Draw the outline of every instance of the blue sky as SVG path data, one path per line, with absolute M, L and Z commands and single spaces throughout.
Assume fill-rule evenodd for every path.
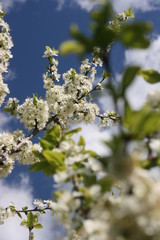
M 44 95 L 42 75 L 45 71 L 45 67 L 48 62 L 42 57 L 46 44 L 58 48 L 61 42 L 69 38 L 69 26 L 73 23 L 77 23 L 84 32 L 87 32 L 87 27 L 89 22 L 88 11 L 90 11 L 92 5 L 86 0 L 2 0 L 7 11 L 5 19 L 9 24 L 11 28 L 11 34 L 13 39 L 14 45 L 12 52 L 14 57 L 10 62 L 9 72 L 6 77 L 11 93 L 11 97 L 17 97 L 22 103 L 27 96 L 31 97 L 33 93 L 38 93 L 38 95 Z M 138 64 L 145 68 L 152 68 L 160 71 L 160 30 L 159 26 L 160 18 L 160 0 L 144 0 L 113 0 L 115 11 L 120 12 L 132 6 L 137 19 L 153 21 L 154 29 L 151 35 L 152 39 L 152 44 L 148 50 L 139 51 L 125 50 L 122 46 L 116 45 L 112 53 L 112 60 L 113 68 L 116 74 L 117 78 L 120 77 L 124 65 L 131 64 Z M 53 191 L 53 182 L 52 178 L 46 178 L 43 174 L 35 173 L 27 174 L 27 168 L 18 166 L 7 179 L 0 182 L 1 195 L 3 196 L 0 200 L 0 206 L 6 206 L 11 200 L 19 206 L 24 202 L 31 205 L 33 197 L 40 198 L 50 198 Z M 92 148 L 100 153 L 105 151 L 99 141 L 110 137 L 110 132 L 100 132 L 95 124 L 88 126 L 83 126 L 82 134 L 85 136 L 88 148 Z M 144 101 L 146 95 L 150 88 L 139 76 L 128 92 L 128 97 L 133 106 L 137 109 L 140 105 L 140 101 Z M 15 240 L 27 239 L 27 232 L 21 227 L 18 228 L 18 222 L 13 220 L 3 226 L 0 226 L 0 233 L 2 240 L 10 240 L 14 233 Z M 72 67 L 78 68 L 79 60 L 74 56 L 69 56 L 65 57 L 59 57 L 59 72 L 62 73 Z M 0 131 L 8 129 L 13 130 L 17 127 L 22 127 L 19 123 L 12 119 L 7 115 L 0 114 Z M 42 240 L 46 235 L 51 233 L 53 227 L 50 220 L 50 216 L 46 216 L 43 220 L 45 227 L 41 232 L 37 239 Z M 100 102 L 104 111 L 108 109 L 110 104 L 110 100 L 106 96 L 102 96 Z M 54 240 L 50 234 L 47 240 Z M 7 230 L 7 227 L 11 229 L 10 234 Z M 90 135 L 86 134 L 90 131 Z

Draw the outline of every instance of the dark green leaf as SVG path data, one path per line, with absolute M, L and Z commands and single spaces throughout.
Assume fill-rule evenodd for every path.
M 135 22 L 131 22 L 123 25 L 121 31 L 119 38 L 122 43 L 128 47 L 135 48 L 147 48 L 150 44 L 150 43 L 149 39 L 146 38 L 146 34 L 150 32 L 152 28 L 150 23 Z
M 18 212 L 16 212 L 17 215 L 21 218 L 22 218 L 21 214 Z
M 112 178 L 108 176 L 105 177 L 100 179 L 100 180 L 96 183 L 100 185 L 103 192 L 110 191 L 112 187 L 114 182 Z
M 135 111 L 131 109 L 128 103 L 126 103 L 125 110 L 125 114 L 123 122 L 124 126 L 128 129 L 129 129 L 130 133 L 134 139 L 135 138 L 141 139 L 148 135 L 158 131 L 160 130 L 160 113 L 155 111 L 151 111 L 148 107 L 149 106 L 144 106 L 143 108 L 138 111 Z
M 32 165 L 31 164 L 30 171 L 36 172 L 38 171 L 42 171 L 48 176 L 53 175 L 55 173 L 55 169 L 54 166 L 53 166 L 46 161 L 42 161 L 44 162 L 39 162 Z
M 84 175 L 83 178 L 84 183 L 86 187 L 89 187 L 97 183 L 97 179 L 95 175 Z
M 122 95 L 124 95 L 124 93 L 127 88 L 132 82 L 134 79 L 140 68 L 136 66 L 130 66 L 125 70 L 122 80 Z

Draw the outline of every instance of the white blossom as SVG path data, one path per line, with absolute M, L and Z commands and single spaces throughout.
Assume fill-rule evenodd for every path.
M 20 150 L 16 155 L 16 158 L 20 164 L 28 165 L 32 164 L 36 162 L 39 162 L 39 159 L 35 156 L 33 152 L 36 151 L 41 152 L 42 149 L 40 145 L 38 144 L 32 144 L 32 142 L 31 141 L 27 139 L 22 139 L 24 140 L 21 140 L 22 145 L 23 144 L 21 148 L 21 152 Z
M 38 97 L 35 103 L 33 98 L 27 98 L 23 104 L 17 107 L 18 117 L 25 127 L 29 129 L 29 130 L 36 127 L 40 130 L 42 130 L 45 126 L 49 118 L 49 108 L 47 102 L 41 99 L 38 99 Z
M 51 50 L 51 48 L 47 46 L 45 51 L 43 57 L 47 57 L 46 58 L 54 56 L 58 56 L 58 50 L 55 50 L 53 47 Z

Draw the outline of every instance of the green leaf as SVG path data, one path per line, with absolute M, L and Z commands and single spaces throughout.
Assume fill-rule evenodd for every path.
M 122 82 L 122 95 L 124 95 L 124 93 L 127 88 L 132 82 L 134 79 L 140 68 L 136 66 L 129 66 L 125 71 L 123 75 Z
M 97 179 L 95 175 L 84 175 L 83 178 L 84 183 L 86 187 L 89 187 L 97 183 Z
M 27 224 L 28 223 L 24 220 L 19 224 L 22 226 L 26 226 Z
M 30 171 L 36 172 L 41 171 L 42 171 L 46 174 L 45 175 L 49 176 L 54 174 L 52 173 L 55 173 L 55 170 L 54 166 L 53 166 L 46 161 L 42 161 L 44 162 L 39 162 L 34 164 L 30 166 Z
M 102 79 L 105 79 L 111 76 L 111 73 L 107 73 L 105 69 L 104 69 L 102 74 L 100 75 L 104 78 Z
M 42 153 L 43 155 L 46 159 L 49 164 L 53 167 L 54 167 L 54 174 L 55 172 L 64 171 L 66 168 L 64 161 L 64 154 L 63 154 L 60 152 L 48 150 L 44 150 Z
M 18 212 L 16 212 L 17 215 L 21 218 L 22 218 L 21 214 Z
M 34 213 L 30 212 L 29 212 L 27 216 L 27 227 L 32 227 L 33 226 L 35 221 L 35 216 L 36 216 L 36 218 L 38 218 L 37 215 L 32 214 Z
M 76 41 L 72 40 L 68 41 L 66 41 L 60 45 L 60 49 L 59 49 L 61 54 L 64 55 L 66 55 L 72 53 L 81 54 L 85 52 L 85 48 L 84 45 Z
M 47 149 L 51 149 L 49 150 L 53 149 L 53 144 L 44 139 L 40 139 L 40 144 L 42 148 L 46 150 Z
M 156 132 L 160 130 L 160 113 L 155 111 L 151 111 L 148 106 L 144 106 L 143 108 L 138 111 L 136 111 L 132 110 L 127 102 L 126 101 L 125 110 L 125 115 L 123 120 L 123 124 L 128 130 L 129 128 L 130 133 L 132 136 L 132 138 L 142 139 L 147 136 Z
M 125 13 L 127 17 L 134 18 L 135 17 L 132 11 L 132 8 L 130 7 L 126 10 L 124 10 L 124 14 Z
M 51 47 L 47 46 L 45 47 L 47 51 L 51 49 L 49 48 Z
M 49 135 L 55 137 L 59 140 L 61 136 L 61 131 L 62 133 L 61 128 L 59 125 L 54 126 L 51 130 L 50 129 L 47 133 L 47 135 Z
M 149 39 L 146 38 L 146 34 L 150 32 L 152 28 L 150 23 L 134 22 L 130 22 L 132 23 L 127 23 L 123 25 L 122 24 L 121 32 L 119 38 L 119 39 L 122 43 L 128 47 L 135 48 L 147 48 L 150 44 L 150 43 Z
M 26 207 L 22 207 L 23 212 L 24 211 L 27 211 L 28 210 L 28 206 L 24 206 Z
M 33 94 L 33 103 L 36 107 L 37 106 L 38 96 L 37 94 Z
M 38 151 L 33 151 L 33 152 L 35 156 L 36 157 L 41 161 L 45 161 L 45 159 L 43 155 L 41 155 L 43 154 Z
M 65 136 L 69 136 L 70 137 L 74 134 L 79 132 L 83 129 L 80 128 L 76 128 L 78 129 L 74 129 L 64 134 Z
M 160 82 L 160 73 L 154 70 L 150 69 L 151 70 L 140 70 L 138 73 L 138 75 L 142 76 L 146 81 L 152 84 Z
M 103 192 L 110 191 L 112 186 L 113 186 L 114 181 L 113 180 L 111 177 L 107 176 L 103 178 L 102 177 L 99 181 L 98 179 L 97 185 L 98 183 L 100 185 Z
M 52 145 L 52 148 L 57 147 L 57 145 L 61 139 L 61 133 L 62 133 L 61 129 L 59 125 L 54 126 L 51 130 L 49 130 L 43 138 L 43 140 L 45 140 L 49 143 L 51 144 L 50 146 Z M 42 145 L 43 143 L 44 145 L 44 141 L 41 141 L 43 142 Z M 49 144 L 48 146 L 49 148 Z
M 84 150 L 85 147 L 85 143 L 86 145 L 85 140 L 81 135 L 78 142 L 78 146 L 82 146 Z
M 42 225 L 38 223 L 39 224 L 35 224 L 34 227 L 34 228 L 38 229 L 42 229 L 44 227 Z
M 83 154 L 87 154 L 87 153 L 91 155 L 93 157 L 98 157 L 98 154 L 95 152 L 91 150 L 85 150 L 84 149 Z

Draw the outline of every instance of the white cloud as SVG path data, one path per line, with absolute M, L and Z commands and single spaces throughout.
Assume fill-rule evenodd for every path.
M 66 4 L 72 7 L 76 4 L 78 6 L 82 9 L 87 11 L 91 11 L 97 4 L 98 1 L 97 0 L 93 1 L 87 0 L 57 0 L 58 2 L 58 10 L 61 10 L 65 5 Z
M 89 11 L 91 11 L 97 3 L 96 2 L 98 1 L 92 1 L 92 2 L 88 0 L 74 0 L 75 3 L 79 5 L 82 9 Z
M 58 5 L 57 10 L 61 10 L 65 3 L 65 0 L 58 0 Z
M 4 78 L 5 81 L 11 81 L 15 79 L 16 78 L 16 74 L 14 70 L 10 69 L 9 69 L 7 73 L 5 73 Z
M 157 10 L 159 7 L 160 9 L 160 0 L 123 0 L 112 0 L 113 6 L 116 12 L 121 12 L 131 6 L 133 8 L 134 12 L 138 11 L 142 11 L 143 12 Z M 89 11 L 93 9 L 93 8 L 100 0 L 91 1 L 89 0 L 65 0 L 58 0 L 59 9 L 66 3 L 70 3 L 70 5 L 74 6 L 74 4 L 76 4 L 80 6 L 83 9 L 87 11 Z
M 125 55 L 125 65 L 138 65 L 142 68 L 147 69 L 153 69 L 159 71 L 160 71 L 160 36 L 158 36 L 154 39 L 153 39 L 151 44 L 149 48 L 145 50 L 126 50 Z M 146 83 L 142 77 L 136 77 L 135 81 L 132 84 L 129 88 L 127 94 L 127 96 L 131 105 L 136 109 L 141 107 L 145 102 L 146 97 L 148 93 L 151 89 L 155 89 L 160 88 L 160 83 L 154 84 L 150 84 Z
M 21 4 L 26 2 L 26 0 L 1 0 L 2 4 L 4 10 L 8 12 L 15 6 L 16 6 L 17 3 L 20 3 Z
M 106 145 L 105 146 L 104 141 L 109 140 L 111 137 L 111 132 L 113 133 L 110 128 L 106 128 L 104 131 L 104 128 L 99 128 L 97 123 L 88 124 L 84 124 L 85 123 L 81 124 L 77 125 L 79 126 L 74 126 L 74 128 L 79 127 L 83 128 L 82 129 L 79 133 L 74 135 L 74 138 L 77 142 L 80 136 L 83 136 L 86 142 L 86 149 L 88 150 L 92 150 L 96 152 L 100 155 L 104 155 L 108 154 L 108 149 Z
M 8 115 L 10 114 L 6 114 L 2 112 L 0 112 L 0 132 L 2 132 L 8 129 L 9 128 L 9 124 L 12 118 L 12 117 Z
M 127 50 L 125 53 L 125 63 L 126 65 L 137 64 L 144 68 L 152 68 L 156 70 L 160 70 L 160 36 L 157 36 L 157 37 L 153 39 L 151 44 L 149 48 L 145 50 Z
M 23 206 L 28 206 L 33 209 L 32 201 L 33 203 L 33 191 L 29 181 L 29 179 L 27 175 L 21 174 L 19 183 L 15 182 L 11 184 L 4 180 L 0 180 L 0 206 L 5 207 L 7 207 L 11 201 L 16 205 L 17 209 L 19 209 Z M 7 220 L 6 220 L 4 224 L 0 226 L 0 238 L 4 240 L 8 240 L 13 239 L 13 235 L 16 240 L 28 239 L 28 230 L 24 227 L 20 226 L 20 222 L 23 221 L 18 217 L 14 217 Z M 35 231 L 35 239 L 44 240 L 44 239 L 51 240 L 55 240 L 54 235 L 54 217 L 51 217 L 51 213 L 49 212 L 46 214 L 42 215 L 41 220 L 42 226 L 43 224 L 43 229 Z
M 130 0 L 111 0 L 113 1 L 113 5 L 116 12 L 121 12 L 126 9 L 130 7 L 132 7 L 135 13 L 135 11 L 140 11 L 144 12 L 148 11 L 157 10 L 157 8 L 160 8 L 160 0 Z
M 9 184 L 8 185 L 6 181 L 0 181 L 0 192 L 1 190 L 0 206 L 5 207 L 9 205 L 12 200 L 18 208 L 20 208 L 27 205 L 32 206 L 32 190 L 30 186 L 29 185 L 28 178 L 27 176 L 23 176 L 21 181 L 18 185 L 17 183 Z M 28 233 L 24 228 L 19 226 L 21 220 L 17 217 L 13 218 L 11 218 L 7 220 L 6 220 L 4 224 L 0 226 L 1 238 L 1 239 L 6 240 L 12 239 L 13 237 L 18 240 L 25 239 L 29 238 L 28 237 Z M 24 178 L 28 179 L 27 180 L 24 184 L 23 178 Z

